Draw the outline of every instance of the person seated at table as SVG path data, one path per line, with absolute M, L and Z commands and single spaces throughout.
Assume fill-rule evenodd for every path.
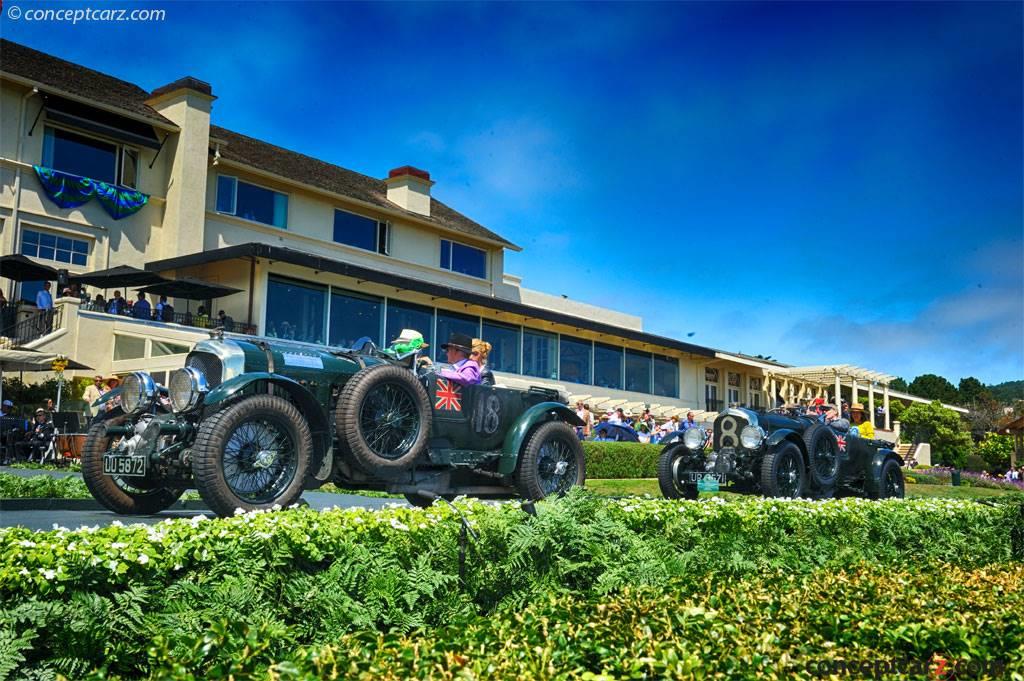
M 138 319 L 145 319 L 147 320 L 152 318 L 152 310 L 150 304 L 142 291 L 137 294 L 137 300 L 131 309 L 132 317 Z
M 196 314 L 193 320 L 194 326 L 202 328 L 208 328 L 210 321 L 204 306 L 199 306 Z
M 129 307 L 127 302 L 121 295 L 121 290 L 115 290 L 113 297 L 106 305 L 106 313 L 117 315 L 122 315 L 126 313 Z M 98 301 L 103 297 L 97 296 Z
M 854 403 L 850 408 L 852 416 L 853 425 L 857 427 L 859 437 L 866 439 L 874 439 L 875 436 L 874 427 L 865 410 L 863 404 L 859 403 Z
M 470 336 L 456 332 L 452 332 L 447 343 L 442 344 L 441 348 L 447 352 L 447 361 L 452 367 L 441 367 L 437 369 L 437 375 L 463 385 L 479 384 L 481 382 L 480 371 L 481 365 L 471 359 L 473 340 Z
M 50 421 L 48 412 L 40 407 L 35 412 L 35 418 L 23 442 L 18 444 L 18 458 L 30 460 L 38 453 L 41 460 L 52 440 L 54 432 L 54 426 Z

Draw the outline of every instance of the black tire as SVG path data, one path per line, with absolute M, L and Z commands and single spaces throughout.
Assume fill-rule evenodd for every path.
M 150 515 L 161 512 L 174 504 L 185 490 L 160 486 L 148 478 L 138 483 L 133 484 L 120 477 L 111 476 L 103 472 L 103 455 L 108 452 L 113 438 L 107 435 L 107 427 L 123 423 L 126 419 L 122 417 L 93 425 L 89 430 L 81 456 L 82 474 L 84 482 L 95 500 L 109 510 L 119 514 L 132 515 Z
M 820 493 L 825 493 L 830 489 L 834 487 L 838 479 L 840 467 L 838 442 L 835 434 L 830 427 L 824 424 L 813 424 L 804 431 L 803 438 L 807 453 L 808 476 L 813 487 Z
M 198 491 L 213 511 L 222 516 L 232 515 L 237 507 L 244 510 L 269 509 L 276 505 L 287 506 L 296 502 L 301 494 L 313 451 L 312 436 L 308 423 L 294 405 L 282 397 L 261 394 L 240 399 L 202 421 L 193 446 L 193 472 Z
M 704 461 L 703 455 L 694 453 L 681 442 L 666 446 L 659 457 L 657 473 L 660 490 L 665 498 L 674 499 L 697 499 L 699 495 L 697 485 L 693 483 L 681 483 L 678 479 L 678 470 L 684 467 L 689 470 L 698 470 L 690 467 L 698 464 L 702 470 Z
M 890 458 L 884 461 L 877 478 L 871 475 L 865 485 L 865 491 L 869 499 L 905 498 L 905 481 L 902 469 L 897 460 Z
M 537 426 L 527 437 L 521 449 L 515 476 L 517 489 L 522 497 L 533 500 L 540 500 L 547 496 L 565 494 L 572 486 L 583 486 L 585 482 L 585 463 L 584 450 L 573 428 L 562 421 L 550 421 Z
M 786 442 L 767 454 L 762 461 L 761 472 L 761 490 L 763 495 L 769 497 L 779 497 L 798 498 L 802 496 L 806 487 L 806 471 L 801 450 L 797 445 L 791 442 Z
M 406 368 L 394 365 L 377 365 L 362 369 L 351 377 L 343 388 L 335 410 L 336 434 L 343 447 L 367 472 L 402 470 L 408 468 L 427 449 L 432 419 L 432 411 L 429 397 L 426 390 L 413 372 Z

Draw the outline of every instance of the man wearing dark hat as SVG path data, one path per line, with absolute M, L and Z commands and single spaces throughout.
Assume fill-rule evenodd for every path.
M 452 365 L 451 368 L 441 368 L 437 369 L 437 375 L 463 385 L 480 384 L 480 365 L 470 358 L 473 339 L 464 333 L 452 332 L 447 343 L 442 344 L 441 348 L 447 351 L 447 362 Z
M 19 444 L 18 450 L 21 457 L 25 457 L 27 452 L 27 459 L 31 460 L 36 453 L 40 453 L 40 460 L 49 447 L 54 431 L 53 425 L 49 420 L 48 412 L 42 407 L 35 410 L 35 419 L 30 430 L 26 435 L 26 441 Z

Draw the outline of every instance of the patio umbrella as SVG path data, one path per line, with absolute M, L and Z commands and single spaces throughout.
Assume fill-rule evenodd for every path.
M 220 298 L 240 292 L 240 289 L 204 281 L 193 277 L 183 277 L 178 279 L 165 281 L 140 288 L 143 293 L 161 295 L 189 300 L 203 300 Z
M 8 371 L 52 371 L 52 365 L 54 361 L 59 359 L 66 363 L 64 370 L 70 369 L 77 370 L 88 370 L 92 368 L 56 353 L 42 352 L 26 348 L 14 348 L 12 349 L 0 350 L 0 402 L 3 398 L 3 372 Z M 63 381 L 63 370 L 58 375 L 57 411 L 61 410 L 60 405 Z
M 31 281 L 54 281 L 58 278 L 56 269 L 45 265 L 40 264 L 21 254 L 0 256 L 0 277 L 20 282 Z
M 76 283 L 84 285 L 89 285 L 104 289 L 123 287 L 125 288 L 149 285 L 167 281 L 164 277 L 154 272 L 144 270 L 128 265 L 120 265 L 115 267 L 93 272 L 70 276 L 69 279 L 70 283 Z

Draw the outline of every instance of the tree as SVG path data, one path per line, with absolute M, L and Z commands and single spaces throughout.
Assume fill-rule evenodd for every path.
M 945 403 L 952 404 L 959 404 L 959 394 L 956 387 L 946 379 L 934 374 L 925 374 L 915 378 L 908 387 L 908 392 L 916 396 L 931 400 L 938 400 Z
M 915 403 L 903 413 L 901 438 L 914 443 L 929 442 L 933 452 L 933 460 L 944 465 L 962 467 L 971 451 L 973 443 L 970 435 L 957 412 L 944 407 L 937 400 L 927 404 Z
M 961 403 L 966 406 L 973 406 L 982 401 L 991 401 L 993 398 L 989 391 L 981 381 L 973 377 L 965 377 L 960 380 L 958 388 L 959 396 Z
M 905 379 L 901 378 L 897 378 L 891 381 L 889 385 L 891 389 L 903 392 L 908 392 L 908 385 Z
M 1004 472 L 1009 465 L 1011 453 L 1014 447 L 1013 437 L 1009 435 L 999 435 L 995 433 L 986 433 L 984 438 L 977 446 L 978 455 L 984 459 L 987 470 L 995 472 Z
M 896 421 L 901 420 L 902 415 L 906 411 L 907 407 L 900 399 L 892 399 L 889 406 L 890 412 L 890 421 Z

